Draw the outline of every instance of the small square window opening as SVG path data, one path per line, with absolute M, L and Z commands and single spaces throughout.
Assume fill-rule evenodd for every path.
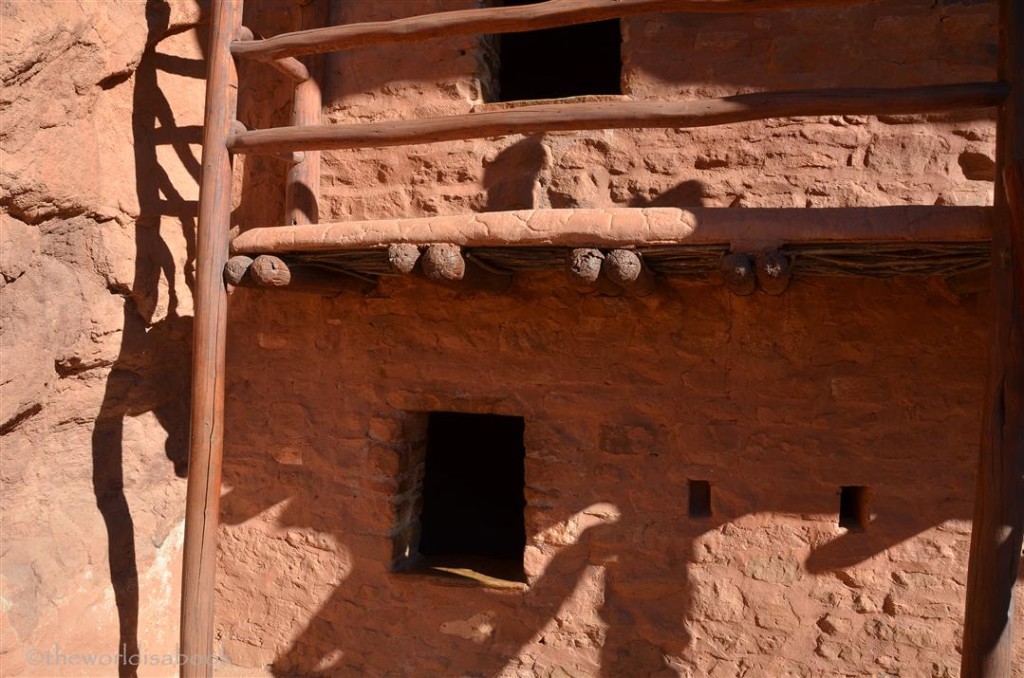
M 690 517 L 709 517 L 712 515 L 711 506 L 711 486 L 709 481 L 695 480 L 689 480 L 688 485 L 689 496 L 688 513 Z
M 495 37 L 499 44 L 498 51 L 497 101 L 510 101 L 558 98 L 587 95 L 617 95 L 622 93 L 621 78 L 622 65 L 621 50 L 621 28 L 618 19 L 519 33 L 507 33 Z M 517 6 L 534 4 L 540 0 L 502 0 L 501 6 Z
M 841 486 L 840 491 L 840 501 L 838 526 L 854 531 L 863 531 L 868 521 L 867 504 L 867 488 L 863 486 Z

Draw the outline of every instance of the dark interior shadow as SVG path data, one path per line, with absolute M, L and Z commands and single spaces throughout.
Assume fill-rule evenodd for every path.
M 551 515 L 543 530 L 576 515 L 590 518 L 577 541 L 561 548 L 525 593 L 498 595 L 484 588 L 453 588 L 452 601 L 459 611 L 492 610 L 496 635 L 483 646 L 467 638 L 439 633 L 435 624 L 422 624 L 414 611 L 438 597 L 434 594 L 417 603 L 417 591 L 445 584 L 426 575 L 388 573 L 384 562 L 366 572 L 365 558 L 332 593 L 289 646 L 270 666 L 272 674 L 279 677 L 356 675 L 371 669 L 362 663 L 362 646 L 373 633 L 375 654 L 396 657 L 390 670 L 397 676 L 408 666 L 410 637 L 424 644 L 423 671 L 439 670 L 438 675 L 502 676 L 576 591 L 588 566 L 604 567 L 604 595 L 596 611 L 606 626 L 597 675 L 617 678 L 677 675 L 678 666 L 669 666 L 666 657 L 685 657 L 693 641 L 688 627 L 696 614 L 691 565 L 700 559 L 701 539 L 747 516 L 762 513 L 798 515 L 828 514 L 835 511 L 834 497 L 827 493 L 787 494 L 735 515 L 692 516 L 623 510 L 612 519 L 594 506 L 629 506 L 629 492 L 613 497 L 583 490 L 570 507 Z M 275 461 L 254 457 L 231 460 L 224 468 L 231 489 L 223 499 L 223 523 L 241 525 L 276 504 L 288 501 L 276 524 L 281 530 L 306 529 L 333 536 L 341 545 L 360 543 L 368 536 L 354 527 L 366 513 L 362 496 L 339 496 L 318 470 L 298 467 L 275 471 Z M 939 504 L 921 509 L 915 521 L 880 520 L 863 531 L 849 531 L 812 550 L 802 568 L 808 573 L 822 575 L 858 565 L 950 519 L 962 519 L 966 516 L 948 515 L 950 507 Z M 382 622 L 390 599 L 403 600 L 404 620 L 397 628 Z M 655 584 L 644 578 L 650 573 L 649 553 L 661 553 L 665 565 Z M 339 664 L 324 666 L 331 656 L 342 656 Z M 651 586 L 664 588 L 652 595 Z
M 122 343 L 107 380 L 92 436 L 92 481 L 97 504 L 107 531 L 109 569 L 118 614 L 119 636 L 117 644 L 118 672 L 122 678 L 137 675 L 138 654 L 139 578 L 136 560 L 134 524 L 124 489 L 124 418 L 151 411 L 167 434 L 165 453 L 177 478 L 187 474 L 187 437 L 189 418 L 192 317 L 179 314 L 180 292 L 175 285 L 176 263 L 169 247 L 160 234 L 161 218 L 177 219 L 187 246 L 186 285 L 193 288 L 197 204 L 183 198 L 158 160 L 157 147 L 169 144 L 194 180 L 199 182 L 200 162 L 188 146 L 201 142 L 201 126 L 177 126 L 172 109 L 159 87 L 158 73 L 165 72 L 193 78 L 205 77 L 205 62 L 158 53 L 158 43 L 176 31 L 169 29 L 170 6 L 163 0 L 147 0 L 146 13 L 148 23 L 147 46 L 135 73 L 132 116 L 136 188 L 140 209 L 134 232 L 136 269 L 131 289 L 125 291 Z M 153 323 L 161 276 L 167 282 L 167 316 Z

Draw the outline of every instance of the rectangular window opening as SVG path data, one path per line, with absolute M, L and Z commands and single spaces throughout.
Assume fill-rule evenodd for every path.
M 503 34 L 494 37 L 498 44 L 497 102 L 559 98 L 587 95 L 617 95 L 622 93 L 621 76 L 622 67 L 620 22 L 616 19 L 528 32 Z M 499 0 L 499 6 L 517 6 L 533 4 L 541 0 Z
M 840 491 L 840 502 L 838 523 L 839 527 L 846 528 L 853 531 L 864 531 L 867 521 L 867 498 L 868 488 L 863 486 L 841 486 Z
M 426 568 L 436 573 L 472 578 L 486 584 L 488 579 L 524 583 L 523 557 L 526 540 L 524 513 L 525 458 L 524 435 L 525 423 L 522 417 L 448 412 L 429 413 L 418 549 Z
M 688 513 L 690 517 L 709 517 L 712 515 L 711 506 L 711 486 L 709 481 L 695 480 L 688 481 L 689 498 Z

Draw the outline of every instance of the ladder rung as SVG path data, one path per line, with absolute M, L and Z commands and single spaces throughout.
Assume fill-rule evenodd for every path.
M 546 132 L 634 128 L 692 128 L 775 118 L 830 115 L 918 114 L 996 106 L 1006 97 L 1009 88 L 1002 82 L 985 82 L 902 88 L 830 89 L 753 93 L 721 98 L 673 102 L 655 101 L 624 101 L 547 104 L 445 117 L 352 124 L 279 127 L 233 134 L 228 141 L 229 149 L 239 153 L 270 153 L 394 146 Z
M 861 3 L 866 0 L 551 0 L 523 6 L 491 7 L 441 12 L 385 21 L 357 23 L 284 33 L 264 40 L 236 41 L 231 44 L 231 50 L 237 56 L 261 60 L 335 51 L 386 44 L 404 43 L 429 39 L 481 34 L 495 34 L 530 31 L 659 12 L 734 13 L 821 6 L 847 6 Z

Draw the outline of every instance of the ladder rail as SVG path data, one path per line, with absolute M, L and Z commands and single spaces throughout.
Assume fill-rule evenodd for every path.
M 214 617 L 213 605 L 216 567 L 224 429 L 224 381 L 226 357 L 227 296 L 222 271 L 227 260 L 232 197 L 232 168 L 227 142 L 237 109 L 237 71 L 228 46 L 241 28 L 241 3 L 230 0 L 215 0 L 211 6 L 212 11 L 207 75 L 197 240 L 189 467 L 185 514 L 180 645 L 182 678 L 202 678 L 212 676 Z

